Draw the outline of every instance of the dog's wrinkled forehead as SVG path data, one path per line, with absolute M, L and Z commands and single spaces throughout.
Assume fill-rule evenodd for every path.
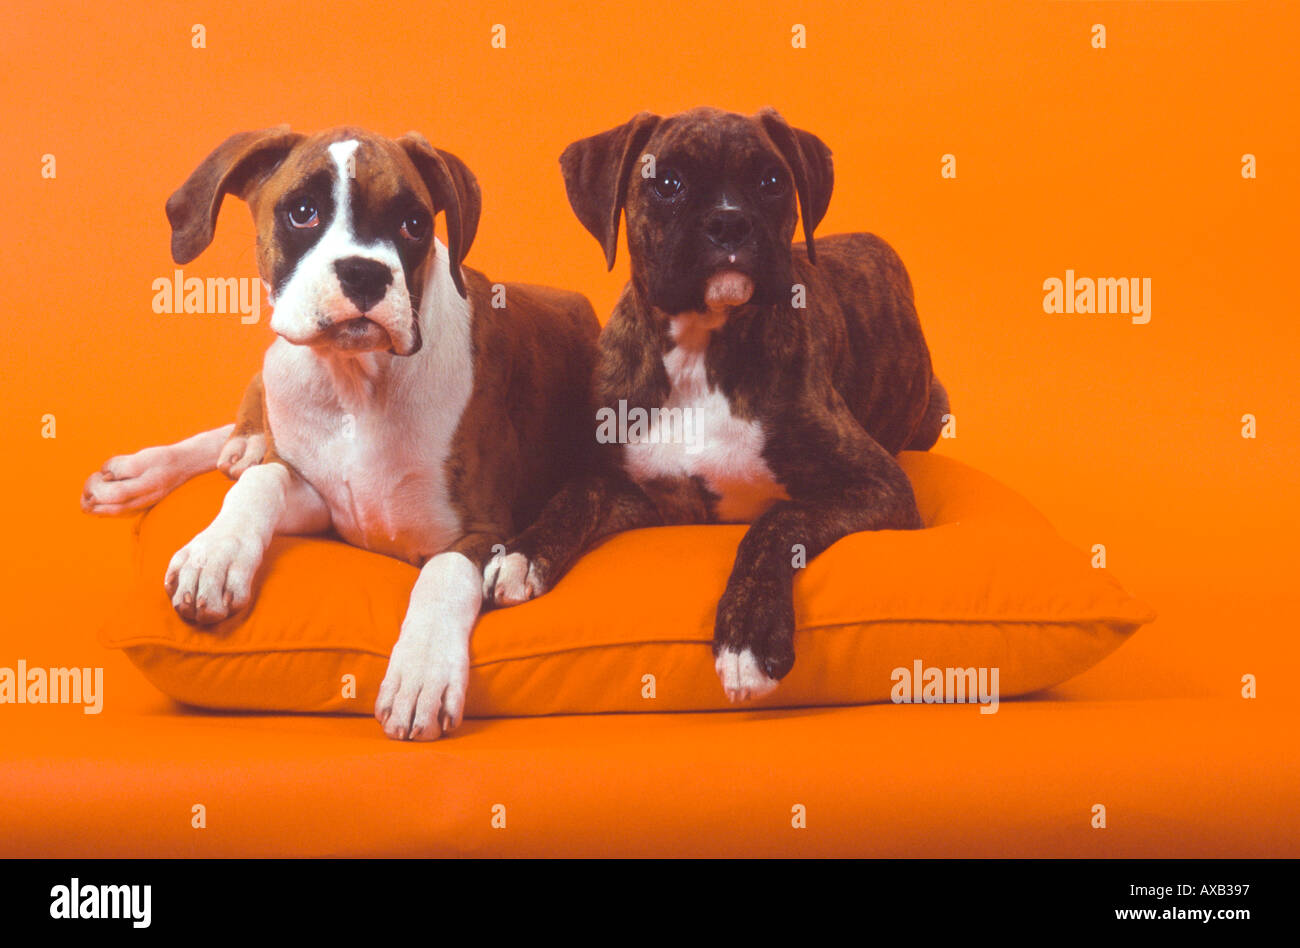
M 411 294 L 418 294 L 425 268 L 432 256 L 433 241 L 428 238 L 435 208 L 427 184 L 406 150 L 398 142 L 360 129 L 344 127 L 313 135 L 298 143 L 269 175 L 252 200 L 258 225 L 259 267 L 277 296 L 307 259 L 324 266 L 337 257 L 373 256 L 390 265 L 395 277 L 405 279 Z M 425 229 L 411 241 L 400 236 L 407 221 Z
M 700 107 L 664 119 L 647 142 L 644 153 L 654 156 L 657 164 L 663 162 L 700 167 L 724 173 L 741 173 L 749 170 L 757 159 L 782 162 L 781 154 L 760 124 L 752 117 L 708 107 Z
M 386 212 L 401 210 L 397 205 L 419 204 L 432 211 L 432 202 L 425 183 L 405 150 L 392 140 L 360 129 L 340 128 L 312 135 L 295 147 L 268 179 L 261 195 L 262 200 L 278 201 L 301 190 L 336 192 L 341 177 L 347 179 L 347 198 L 358 226 Z

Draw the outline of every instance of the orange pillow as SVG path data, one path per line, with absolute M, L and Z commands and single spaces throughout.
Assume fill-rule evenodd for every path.
M 741 707 L 826 705 L 890 700 L 896 668 L 998 668 L 1001 697 L 1029 693 L 1064 681 L 1100 661 L 1154 614 L 1062 539 L 1026 500 L 982 473 L 939 454 L 907 452 L 899 458 L 912 482 L 927 529 L 854 534 L 841 540 L 796 575 L 796 665 L 774 694 Z M 407 564 L 323 538 L 277 538 L 270 547 L 250 611 L 202 630 L 178 619 L 162 586 L 168 559 L 215 516 L 229 482 L 215 472 L 186 484 L 147 513 L 138 525 L 138 575 L 126 608 L 100 636 L 105 645 L 123 649 L 156 687 L 180 702 L 209 708 L 370 713 L 418 571 Z M 486 613 L 472 636 L 468 716 L 525 715 L 576 712 L 731 709 L 716 676 L 710 647 L 715 610 L 745 526 L 715 525 L 642 529 L 615 536 L 585 556 L 553 591 L 525 605 Z

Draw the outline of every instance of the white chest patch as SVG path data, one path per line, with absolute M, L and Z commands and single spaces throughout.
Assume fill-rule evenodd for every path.
M 724 394 L 708 386 L 705 363 L 709 325 L 701 332 L 699 315 L 687 314 L 672 318 L 669 330 L 678 345 L 663 357 L 671 388 L 663 411 L 651 411 L 646 435 L 630 432 L 624 451 L 625 464 L 632 479 L 643 482 L 658 478 L 702 478 L 710 491 L 719 497 L 715 509 L 719 520 L 726 522 L 752 522 L 776 500 L 788 497 L 761 456 L 767 439 L 760 423 L 735 417 Z
M 464 532 L 450 495 L 445 470 L 452 440 L 472 391 L 473 375 L 469 303 L 457 294 L 446 269 L 446 250 L 440 243 L 419 316 L 425 345 L 414 355 L 402 357 L 388 353 L 324 354 L 277 338 L 266 354 L 263 370 L 268 415 L 276 452 L 307 480 L 328 505 L 335 530 L 350 544 L 418 564 L 444 549 Z

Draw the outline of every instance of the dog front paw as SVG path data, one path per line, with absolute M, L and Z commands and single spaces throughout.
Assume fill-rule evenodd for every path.
M 253 579 L 262 557 L 262 549 L 256 542 L 237 535 L 209 530 L 202 532 L 176 554 L 170 562 L 165 576 L 164 585 L 178 614 L 187 621 L 202 625 L 219 622 L 243 610 L 250 602 Z
M 438 739 L 458 726 L 463 716 L 469 669 L 468 647 L 463 644 L 417 638 L 396 644 L 376 701 L 375 715 L 389 738 L 396 740 L 429 741 Z
M 715 668 L 728 699 L 732 702 L 761 698 L 775 690 L 779 682 L 764 672 L 759 661 L 749 647 L 738 650 L 728 647 L 720 650 L 715 660 Z
M 540 560 L 528 557 L 523 552 L 506 552 L 495 555 L 488 563 L 484 571 L 484 600 L 494 605 L 504 607 L 517 605 L 537 597 L 547 591 L 546 569 Z
M 264 433 L 257 432 L 245 435 L 236 434 L 227 439 L 221 450 L 216 467 L 233 480 L 237 480 L 246 469 L 262 462 L 267 452 L 268 440 Z
M 715 669 L 729 700 L 733 702 L 760 698 L 772 692 L 793 666 L 794 611 L 792 597 L 766 591 L 762 592 L 734 593 L 730 588 L 719 603 L 714 638 Z

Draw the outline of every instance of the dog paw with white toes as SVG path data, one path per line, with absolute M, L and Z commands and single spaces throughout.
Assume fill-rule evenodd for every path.
M 130 512 L 152 504 L 159 500 L 186 478 L 178 454 L 169 446 L 148 448 L 130 455 L 115 456 L 107 461 L 100 470 L 90 476 L 83 487 L 81 506 L 84 512 L 99 515 L 110 515 Z
M 540 567 L 520 552 L 495 555 L 484 570 L 484 598 L 498 606 L 514 606 L 535 598 L 546 591 Z
M 185 620 L 203 625 L 219 622 L 245 608 L 251 599 L 252 583 L 262 558 L 262 547 L 254 540 L 210 528 L 203 531 L 172 557 L 165 576 L 164 585 L 178 614 Z
M 262 432 L 245 435 L 232 435 L 223 445 L 216 467 L 233 480 L 237 478 L 251 466 L 261 463 L 266 454 L 268 438 Z
M 447 642 L 421 641 L 405 644 L 400 641 L 394 650 L 376 701 L 375 714 L 387 736 L 395 740 L 429 741 L 438 739 L 458 727 L 463 717 L 469 669 L 468 647 Z
M 775 690 L 779 682 L 766 674 L 751 650 L 747 647 L 738 651 L 731 648 L 724 648 L 719 653 L 715 661 L 715 668 L 729 700 L 734 702 L 761 698 Z

